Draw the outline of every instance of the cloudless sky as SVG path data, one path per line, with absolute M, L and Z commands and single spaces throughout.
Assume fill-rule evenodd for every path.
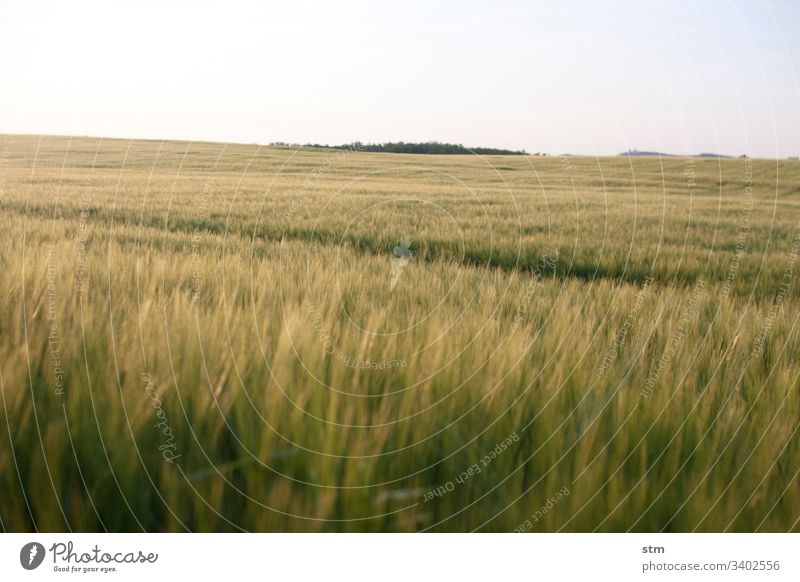
M 662 1 L 387 1 L 377 0 L 185 1 L 1 0 L 0 5 L 0 132 L 190 139 L 253 142 L 445 141 L 552 153 L 613 154 L 632 148 L 678 153 L 716 152 L 771 157 L 800 155 L 800 3 L 795 0 Z

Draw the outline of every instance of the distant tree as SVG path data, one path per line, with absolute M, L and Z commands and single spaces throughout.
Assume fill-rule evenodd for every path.
M 347 149 L 370 152 L 417 154 L 468 154 L 491 155 L 529 155 L 523 150 L 511 150 L 495 148 L 485 148 L 481 147 L 467 148 L 461 144 L 444 143 L 435 141 L 431 142 L 412 143 L 408 142 L 389 142 L 376 144 L 356 142 L 334 146 L 325 146 L 317 144 L 306 144 L 306 147 L 317 147 L 337 149 Z

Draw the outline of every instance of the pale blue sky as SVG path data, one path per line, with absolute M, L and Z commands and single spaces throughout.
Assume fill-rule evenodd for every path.
M 155 1 L 135 2 L 2 0 L 0 14 L 0 132 L 198 139 L 244 142 L 452 141 L 471 146 L 509 147 L 553 153 L 614 154 L 631 147 L 679 153 L 716 152 L 774 157 L 800 154 L 800 3 L 793 1 L 552 1 L 536 2 L 376 1 Z

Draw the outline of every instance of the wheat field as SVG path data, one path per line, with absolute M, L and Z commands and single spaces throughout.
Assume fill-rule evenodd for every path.
M 750 159 L 416 155 L 236 144 L 0 135 L 0 392 L 0 518 L 4 531 L 642 531 L 800 531 L 800 339 L 796 325 L 800 300 L 800 162 Z

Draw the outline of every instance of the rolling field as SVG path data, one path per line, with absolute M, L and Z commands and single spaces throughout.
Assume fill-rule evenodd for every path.
M 409 155 L 214 143 L 169 142 L 0 135 L 0 407 L 0 519 L 4 531 L 800 531 L 800 310 L 800 161 L 670 158 Z

